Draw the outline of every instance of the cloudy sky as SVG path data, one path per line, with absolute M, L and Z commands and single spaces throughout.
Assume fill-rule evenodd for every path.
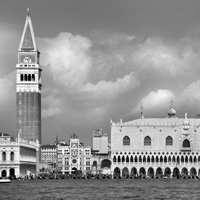
M 200 0 L 194 0 L 61 0 L 57 1 L 53 0 L 32 1 L 24 0 L 2 0 L 0 4 L 0 88 L 1 92 L 0 99 L 0 131 L 10 133 L 13 137 L 16 133 L 15 102 L 15 67 L 17 60 L 17 51 L 21 37 L 26 17 L 26 8 L 29 8 L 38 47 L 41 53 L 41 64 L 43 69 L 42 84 L 42 136 L 43 144 L 52 143 L 58 134 L 59 138 L 67 141 L 72 133 L 76 133 L 83 143 L 91 144 L 92 130 L 102 128 L 105 132 L 110 133 L 110 120 L 117 122 L 122 118 L 124 122 L 140 118 L 140 107 L 142 102 L 144 109 L 145 118 L 167 117 L 167 113 L 172 98 L 178 117 L 183 118 L 186 111 L 191 118 L 200 113 Z

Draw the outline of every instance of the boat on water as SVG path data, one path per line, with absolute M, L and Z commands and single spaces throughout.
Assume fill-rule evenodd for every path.
M 0 183 L 10 183 L 10 179 L 0 179 Z

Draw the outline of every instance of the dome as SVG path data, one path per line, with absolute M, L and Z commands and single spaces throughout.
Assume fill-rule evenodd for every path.
M 174 108 L 173 110 L 173 107 L 171 107 L 168 112 L 169 117 L 173 117 L 176 116 L 176 112 Z

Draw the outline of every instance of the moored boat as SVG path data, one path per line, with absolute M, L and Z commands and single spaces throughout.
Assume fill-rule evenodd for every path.
M 10 179 L 0 179 L 0 183 L 10 183 Z

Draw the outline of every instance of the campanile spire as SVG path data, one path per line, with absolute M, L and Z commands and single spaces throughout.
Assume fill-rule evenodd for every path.
M 36 44 L 34 32 L 31 19 L 29 11 L 29 8 L 27 8 L 27 15 L 26 19 L 25 24 L 22 35 L 19 47 L 19 51 L 37 51 L 37 46 Z

